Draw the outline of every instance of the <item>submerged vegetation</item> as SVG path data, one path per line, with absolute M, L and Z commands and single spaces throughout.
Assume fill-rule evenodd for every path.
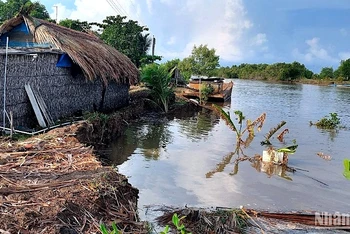
M 337 113 L 330 113 L 330 116 L 326 116 L 324 117 L 320 120 L 315 123 L 314 123 L 310 121 L 310 125 L 314 125 L 318 128 L 325 129 L 335 129 L 339 127 L 340 127 L 340 118 L 339 118 Z

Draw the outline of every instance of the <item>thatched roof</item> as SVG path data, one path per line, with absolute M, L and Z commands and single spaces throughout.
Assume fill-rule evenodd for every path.
M 0 27 L 0 35 L 10 31 L 23 22 L 25 22 L 34 38 L 34 42 L 39 43 L 49 43 L 58 49 L 68 54 L 73 61 L 74 62 L 79 65 L 87 79 L 92 80 L 96 78 L 100 78 L 106 83 L 110 80 L 114 80 L 120 83 L 126 83 L 133 84 L 137 83 L 139 75 L 139 71 L 129 58 L 106 44 L 95 35 L 77 31 L 39 19 L 34 18 L 26 15 L 18 14 L 17 16 L 4 22 Z

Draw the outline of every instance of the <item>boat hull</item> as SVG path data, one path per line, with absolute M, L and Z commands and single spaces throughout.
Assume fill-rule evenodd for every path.
M 230 83 L 221 83 L 221 87 L 218 89 L 214 87 L 214 93 L 209 95 L 208 96 L 208 101 L 223 102 L 229 102 L 231 99 L 231 95 L 233 86 L 233 82 L 228 82 Z M 177 88 L 177 93 L 185 97 L 190 98 L 200 98 L 200 93 L 199 89 L 193 88 L 191 87 L 196 87 L 200 88 L 201 83 L 196 86 L 196 84 L 192 85 L 190 83 L 189 87 L 187 87 Z

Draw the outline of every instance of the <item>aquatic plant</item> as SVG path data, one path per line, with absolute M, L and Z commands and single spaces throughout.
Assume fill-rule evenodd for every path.
M 261 114 L 255 121 L 247 120 L 245 127 L 243 124 L 245 117 L 241 111 L 235 111 L 234 113 L 237 117 L 238 122 L 239 123 L 235 124 L 231 117 L 229 112 L 225 112 L 222 108 L 214 104 L 213 103 L 214 110 L 219 113 L 221 117 L 226 123 L 236 134 L 237 139 L 237 145 L 234 154 L 239 155 L 240 151 L 245 158 L 249 159 L 251 157 L 245 156 L 241 147 L 243 145 L 245 148 L 248 147 L 253 140 L 255 136 L 255 127 L 259 132 L 263 126 L 266 118 L 266 113 Z M 283 160 L 279 158 L 278 163 L 286 164 L 288 160 L 288 155 L 286 154 L 291 154 L 295 153 L 298 146 L 294 140 L 293 145 L 292 145 L 276 149 L 271 143 L 270 140 L 274 134 L 276 134 L 286 123 L 285 121 L 281 121 L 277 126 L 271 129 L 265 136 L 265 140 L 261 142 L 261 145 L 266 145 L 267 147 L 268 155 L 271 156 L 271 162 L 277 162 L 275 159 L 278 153 L 283 153 Z M 279 141 L 283 141 L 285 134 L 290 131 L 288 129 L 284 129 L 278 136 Z M 246 132 L 248 133 L 247 139 L 243 140 L 243 137 Z M 212 173 L 211 171 L 209 177 Z
M 150 64 L 142 68 L 141 75 L 141 81 L 145 83 L 151 90 L 151 94 L 154 99 L 158 104 L 162 105 L 165 113 L 167 113 L 169 109 L 169 105 L 170 99 L 174 92 L 171 83 L 171 79 L 174 69 L 168 72 L 165 66 L 156 64 Z
M 339 127 L 340 125 L 340 119 L 337 114 L 338 113 L 330 113 L 330 117 L 328 116 L 323 117 L 323 118 L 315 123 L 314 123 L 310 121 L 310 125 L 314 125 L 319 128 L 326 129 L 335 129 Z
M 237 143 L 238 146 L 243 145 L 247 148 L 252 141 L 255 135 L 255 126 L 257 129 L 257 131 L 260 131 L 264 124 L 266 117 L 266 113 L 262 113 L 256 120 L 252 121 L 248 119 L 245 126 L 243 126 L 243 122 L 245 119 L 245 117 L 242 112 L 238 110 L 233 113 L 237 116 L 238 123 L 236 128 L 236 126 L 233 121 L 231 117 L 229 112 L 225 112 L 225 110 L 219 106 L 215 104 L 212 105 L 214 109 L 220 116 L 231 129 L 236 133 Z M 247 131 L 248 136 L 247 136 L 246 140 L 241 139 Z

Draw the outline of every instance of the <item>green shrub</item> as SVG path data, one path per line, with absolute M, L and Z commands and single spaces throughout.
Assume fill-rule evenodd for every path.
M 209 95 L 213 93 L 214 91 L 214 87 L 213 89 L 212 85 L 208 84 L 202 84 L 200 90 L 200 99 L 202 103 L 206 103 L 208 101 Z
M 141 72 L 141 81 L 145 83 L 151 90 L 151 94 L 155 101 L 159 104 L 163 106 L 163 110 L 167 113 L 169 109 L 169 105 L 170 99 L 174 92 L 171 86 L 171 77 L 173 70 L 170 72 L 168 72 L 165 66 L 156 64 L 151 64 L 144 67 Z
M 338 127 L 339 127 L 340 123 L 340 119 L 337 114 L 338 113 L 330 113 L 330 117 L 326 116 L 322 118 L 322 119 L 315 123 L 310 122 L 311 125 L 316 125 L 316 127 L 324 129 L 334 129 Z

